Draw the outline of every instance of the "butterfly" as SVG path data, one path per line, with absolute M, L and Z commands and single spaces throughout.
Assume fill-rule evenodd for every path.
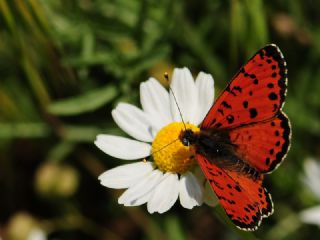
M 188 128 L 180 134 L 180 141 L 186 146 L 194 146 L 196 153 L 196 159 L 205 176 L 218 198 L 221 205 L 232 222 L 240 229 L 250 231 L 257 230 L 263 218 L 270 216 L 273 212 L 273 204 L 271 196 L 263 185 L 264 175 L 270 173 L 278 167 L 286 156 L 290 146 L 291 130 L 289 120 L 281 110 L 283 106 L 287 90 L 287 65 L 280 50 L 275 44 L 270 44 L 258 51 L 238 72 L 212 106 L 200 126 L 200 132 L 194 132 Z

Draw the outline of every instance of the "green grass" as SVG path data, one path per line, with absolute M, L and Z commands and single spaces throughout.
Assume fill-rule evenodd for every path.
M 302 224 L 297 217 L 298 211 L 320 203 L 301 185 L 303 159 L 311 156 L 320 159 L 319 145 L 320 135 L 320 52 L 319 3 L 315 1 L 264 1 L 260 0 L 200 1 L 104 0 L 83 0 L 79 1 L 1 0 L 0 5 L 0 183 L 2 191 L 0 202 L 0 215 L 1 233 L 8 234 L 15 215 L 22 212 L 27 212 L 54 237 L 61 239 L 269 239 L 299 239 L 320 238 L 320 230 L 313 226 Z M 275 205 L 275 214 L 264 221 L 261 228 L 253 234 L 246 234 L 234 229 L 218 210 L 202 207 L 189 211 L 176 206 L 168 213 L 163 215 L 149 215 L 145 206 L 133 209 L 117 206 L 118 191 L 108 190 L 100 186 L 97 177 L 103 171 L 117 165 L 118 161 L 100 152 L 93 144 L 96 135 L 100 133 L 123 134 L 112 120 L 110 112 L 119 101 L 139 104 L 139 84 L 151 75 L 161 76 L 164 71 L 172 72 L 172 67 L 188 66 L 196 75 L 200 70 L 210 73 L 214 76 L 217 92 L 222 89 L 241 65 L 259 49 L 269 43 L 275 43 L 281 48 L 288 65 L 289 86 L 287 100 L 284 109 L 291 121 L 293 132 L 292 147 L 283 165 L 274 173 L 266 177 L 266 184 L 273 197 Z M 70 165 L 80 176 L 77 192 L 70 197 L 44 195 L 37 190 L 34 183 L 40 168 L 48 164 Z

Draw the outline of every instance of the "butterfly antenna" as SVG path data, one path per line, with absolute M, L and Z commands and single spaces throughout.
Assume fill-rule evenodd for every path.
M 159 149 L 153 152 L 151 152 L 151 155 L 153 155 L 158 152 L 162 150 L 172 144 L 179 140 L 179 138 L 177 138 L 177 139 L 163 146 Z
M 151 154 L 143 159 L 142 161 L 145 163 L 149 160 L 151 156 L 155 156 L 153 155 L 161 151 L 170 145 L 174 143 L 180 139 L 178 137 L 177 139 L 163 146 L 159 149 L 153 152 L 151 152 Z
M 170 86 L 169 80 L 169 76 L 167 72 L 164 73 L 164 78 L 166 79 L 169 84 L 169 90 L 170 90 L 172 94 L 177 107 L 181 118 L 182 122 L 184 126 L 184 129 L 187 130 L 185 122 L 183 119 L 182 113 L 180 108 L 177 102 L 176 96 L 175 95 L 171 87 Z

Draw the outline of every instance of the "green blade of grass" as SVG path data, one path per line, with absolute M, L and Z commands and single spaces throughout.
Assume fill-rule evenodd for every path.
M 112 100 L 116 96 L 117 92 L 115 87 L 109 84 L 108 86 L 90 91 L 82 95 L 54 102 L 48 106 L 47 110 L 52 114 L 66 116 L 76 115 L 88 112 L 93 111 L 104 105 Z

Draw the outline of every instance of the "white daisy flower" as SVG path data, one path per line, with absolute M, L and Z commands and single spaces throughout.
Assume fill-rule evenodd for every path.
M 320 191 L 319 187 L 320 177 L 320 163 L 314 159 L 313 158 L 309 158 L 305 160 L 304 165 L 305 176 L 302 179 L 304 183 L 313 193 L 320 203 Z M 303 210 L 300 214 L 300 219 L 305 223 L 318 225 L 320 228 L 320 205 L 319 205 Z
M 179 111 L 172 95 L 155 78 L 151 78 L 147 81 L 140 84 L 140 97 L 142 110 L 130 104 L 120 103 L 112 112 L 113 118 L 120 128 L 136 140 L 118 136 L 103 134 L 97 136 L 95 145 L 107 154 L 113 157 L 129 161 L 136 160 L 140 161 L 122 165 L 107 171 L 99 176 L 102 185 L 110 188 L 121 189 L 128 188 L 117 201 L 125 206 L 136 206 L 147 203 L 147 208 L 150 213 L 156 212 L 161 213 L 168 211 L 178 199 L 183 207 L 190 209 L 207 201 L 209 205 L 215 205 L 217 200 L 211 188 L 207 186 L 203 175 L 199 173 L 193 148 L 184 146 L 179 140 L 179 134 L 184 128 Z M 213 103 L 214 97 L 214 83 L 211 75 L 200 72 L 195 81 L 188 68 L 174 69 L 171 86 L 187 127 L 195 131 L 199 131 L 198 127 Z M 147 162 L 146 158 L 152 160 Z

